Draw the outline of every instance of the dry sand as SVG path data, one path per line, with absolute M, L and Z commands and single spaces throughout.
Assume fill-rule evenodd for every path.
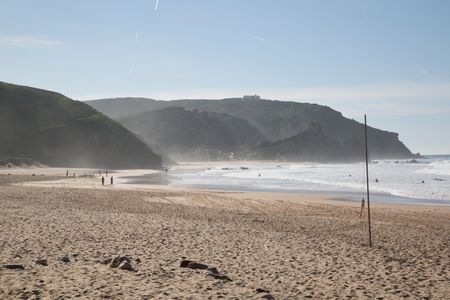
M 332 201 L 319 196 L 267 193 L 251 193 L 185 190 L 159 187 L 147 190 L 125 189 L 115 186 L 99 187 L 98 178 L 51 178 L 47 176 L 0 175 L 0 266 L 7 264 L 21 264 L 25 270 L 0 269 L 0 299 L 62 299 L 69 298 L 92 299 L 102 298 L 127 299 L 260 299 L 269 293 L 256 293 L 257 287 L 266 290 L 276 299 L 336 299 L 352 298 L 383 299 L 450 299 L 450 207 L 377 205 L 372 207 L 374 248 L 368 248 L 366 219 L 359 219 L 359 208 L 357 204 L 340 201 Z M 183 258 L 195 261 L 217 268 L 219 272 L 229 277 L 231 281 L 206 276 L 207 271 L 179 267 Z M 128 271 L 109 267 L 99 262 L 118 255 L 128 256 L 135 271 Z M 48 259 L 48 267 L 36 264 L 36 259 Z M 71 262 L 61 262 L 62 256 L 68 256 Z

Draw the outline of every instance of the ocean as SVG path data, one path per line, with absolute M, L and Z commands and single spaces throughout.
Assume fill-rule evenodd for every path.
M 279 162 L 257 164 L 253 162 L 248 164 L 242 161 L 242 165 L 230 164 L 225 162 L 208 169 L 175 172 L 170 175 L 169 185 L 177 186 L 244 191 L 259 191 L 305 193 L 322 193 L 353 201 L 359 201 L 366 196 L 365 163 L 326 164 L 312 163 L 283 163 Z M 375 202 L 450 205 L 450 155 L 438 155 L 415 160 L 373 160 L 369 165 L 371 201 Z

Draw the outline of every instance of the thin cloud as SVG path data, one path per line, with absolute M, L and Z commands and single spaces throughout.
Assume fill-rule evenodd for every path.
M 291 98 L 304 99 L 311 99 L 333 101 L 352 100 L 354 101 L 384 99 L 388 100 L 405 99 L 413 100 L 418 99 L 450 99 L 450 81 L 445 82 L 437 82 L 421 83 L 405 82 L 399 83 L 352 86 L 328 87 L 322 87 L 306 88 L 282 90 L 273 92 L 283 99 Z
M 175 74 L 170 77 L 173 79 L 183 79 L 191 77 L 191 74 L 187 73 L 181 73 L 179 74 Z
M 52 47 L 61 45 L 63 42 L 54 38 L 50 36 L 44 35 L 16 35 L 12 36 L 6 36 L 0 37 L 0 45 L 3 45 L 19 47 Z
M 321 87 L 285 90 L 273 90 L 267 91 L 263 96 L 276 99 L 317 103 L 327 105 L 333 108 L 341 111 L 350 116 L 355 116 L 360 114 L 365 111 L 381 115 L 403 116 L 410 115 L 428 115 L 450 113 L 450 81 L 445 82 L 423 83 L 408 83 L 386 84 L 339 87 Z
M 259 42 L 264 43 L 268 42 L 267 41 L 265 38 L 258 36 L 251 36 L 251 40 L 252 39 Z
M 450 114 L 450 81 L 444 82 L 431 82 L 427 83 L 419 82 L 403 82 L 399 83 L 336 87 L 323 87 L 307 88 L 291 90 L 268 90 L 261 95 L 271 99 L 287 100 L 316 103 L 329 106 L 344 113 L 344 115 L 355 118 L 366 112 L 373 115 L 386 116 L 404 116 L 435 115 Z
M 130 58 L 129 77 L 133 76 L 134 68 L 135 53 L 136 53 L 139 42 L 140 34 L 139 32 L 135 32 L 134 45 L 133 44 L 132 54 Z
M 264 37 L 260 36 L 252 35 L 254 36 L 250 36 L 250 39 L 258 43 L 270 46 L 275 46 L 275 43 L 274 43 L 268 39 Z
M 438 75 L 432 72 L 427 69 L 421 67 L 420 72 L 426 79 L 429 79 L 437 81 L 449 80 L 449 78 L 446 78 Z

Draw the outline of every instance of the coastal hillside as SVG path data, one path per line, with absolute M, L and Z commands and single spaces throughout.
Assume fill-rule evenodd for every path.
M 254 145 L 266 139 L 260 132 L 247 121 L 224 113 L 215 113 L 202 111 L 195 109 L 188 109 L 180 107 L 169 107 L 161 109 L 136 114 L 117 119 L 120 123 L 148 143 L 158 145 L 162 151 L 174 159 L 179 161 L 200 160 L 204 159 L 211 160 L 217 160 L 230 159 L 243 147 Z
M 144 111 L 152 111 L 167 107 L 175 106 L 222 114 L 227 114 L 245 120 L 259 131 L 268 141 L 273 143 L 291 138 L 307 130 L 313 122 L 320 126 L 321 130 L 326 137 L 339 143 L 343 148 L 358 149 L 364 142 L 364 128 L 363 124 L 345 117 L 339 112 L 329 107 L 316 104 L 258 99 L 257 95 L 243 98 L 232 98 L 220 100 L 185 100 L 163 101 L 141 98 L 125 98 L 107 99 L 88 101 L 87 103 L 100 111 L 113 118 L 120 118 Z M 399 140 L 399 134 L 370 127 L 368 130 L 370 158 L 374 159 L 393 158 L 411 158 L 416 156 Z M 351 159 L 356 161 L 361 159 L 360 155 Z M 347 160 L 347 153 L 342 158 Z
M 312 123 L 307 130 L 292 137 L 275 142 L 270 142 L 260 143 L 243 156 L 250 159 L 261 160 L 275 159 L 281 161 L 298 161 L 321 162 L 346 161 L 351 161 L 356 159 L 363 160 L 364 158 L 363 154 L 364 149 L 363 145 L 352 140 L 347 140 L 342 144 L 337 141 L 326 136 L 323 131 L 320 125 Z
M 85 103 L 73 100 L 54 92 L 39 89 L 0 82 L 0 157 L 20 157 L 33 159 L 49 166 L 78 167 L 138 168 L 161 168 L 161 157 L 157 155 L 144 143 L 117 122 L 100 113 Z

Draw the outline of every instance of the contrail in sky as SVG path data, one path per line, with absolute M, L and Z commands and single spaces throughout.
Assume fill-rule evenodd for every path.
M 156 0 L 155 9 L 155 11 L 157 11 L 159 2 L 159 0 Z
M 132 49 L 132 56 L 130 60 L 131 61 L 129 71 L 129 75 L 130 77 L 133 76 L 134 70 L 133 71 L 134 61 L 134 55 L 136 51 L 138 44 L 140 35 L 139 32 L 135 32 L 135 36 L 134 45 Z

